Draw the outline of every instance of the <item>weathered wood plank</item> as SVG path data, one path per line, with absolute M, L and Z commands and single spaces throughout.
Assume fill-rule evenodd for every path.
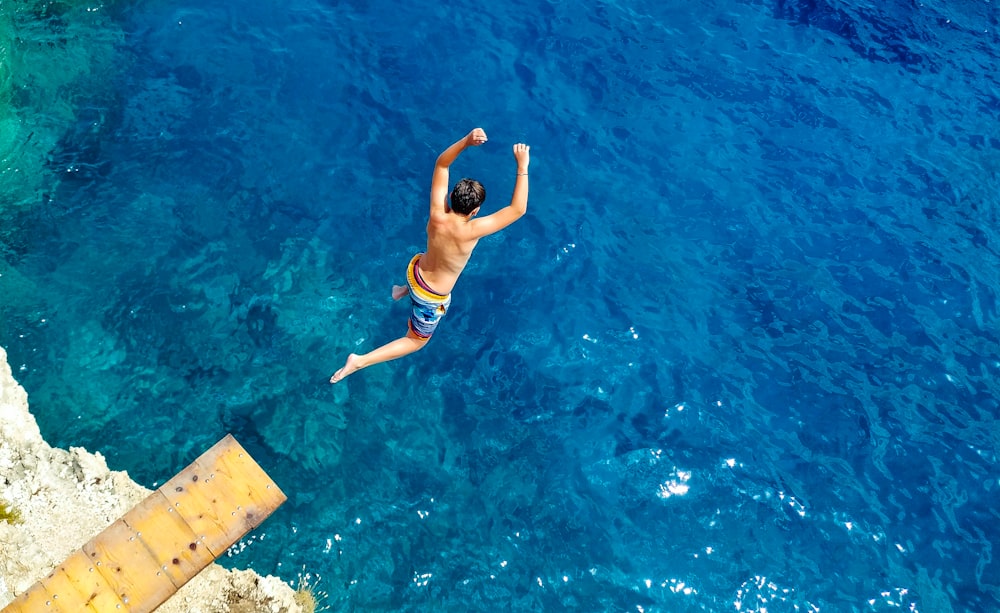
M 82 550 L 86 553 L 96 571 L 102 575 L 118 598 L 133 612 L 149 612 L 176 592 L 177 587 L 135 533 L 123 520 L 119 519 L 99 535 L 83 546 Z M 151 608 L 143 603 L 156 603 Z
M 208 549 L 183 518 L 170 504 L 162 492 L 158 491 L 152 494 L 123 517 L 123 521 L 132 529 L 149 551 L 154 561 L 170 579 L 175 587 L 179 588 L 214 560 L 216 556 Z
M 250 528 L 242 516 L 236 516 L 236 505 L 226 494 L 204 487 L 204 483 L 210 483 L 210 479 L 206 477 L 200 485 L 177 487 L 172 489 L 162 488 L 162 492 L 173 508 L 199 538 L 200 542 L 216 557 L 222 555 L 229 546 L 243 536 Z M 209 471 L 199 467 L 199 472 L 203 472 L 207 475 Z
M 209 550 L 218 558 L 226 549 L 259 524 L 287 499 L 284 494 L 231 436 L 228 436 L 159 489 L 184 519 Z
M 39 581 L 45 593 L 50 597 L 46 611 L 64 613 L 95 613 L 93 609 L 77 590 L 74 583 L 60 566 Z
M 214 467 L 210 478 L 216 481 L 216 488 L 231 492 L 238 511 L 242 510 L 250 527 L 256 527 L 279 506 L 286 500 L 285 495 L 237 442 L 233 440 L 224 445 L 216 445 L 196 461 L 199 465 Z
M 40 583 L 37 583 L 28 590 L 17 597 L 3 609 L 3 613 L 45 613 L 59 611 L 56 609 L 50 609 L 51 599 Z
M 101 613 L 109 611 L 129 611 L 110 585 L 100 573 L 88 557 L 82 550 L 78 550 L 56 569 L 64 573 L 72 583 L 82 602 L 91 608 L 85 610 Z

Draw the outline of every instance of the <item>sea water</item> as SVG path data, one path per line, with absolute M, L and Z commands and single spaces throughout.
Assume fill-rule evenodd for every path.
M 225 434 L 232 432 L 287 493 L 288 502 L 222 559 L 224 564 L 318 584 L 332 610 L 829 611 L 992 611 L 1000 608 L 998 431 L 998 210 L 1000 44 L 996 3 L 802 1 L 411 3 L 300 0 L 227 2 L 1 3 L 3 202 L 0 206 L 0 339 L 49 442 L 97 450 L 148 488 L 158 486 Z M 513 142 L 531 144 L 531 190 L 527 217 L 481 243 L 454 293 L 453 306 L 424 352 L 357 373 L 335 387 L 326 382 L 350 352 L 365 352 L 404 333 L 407 308 L 389 298 L 411 255 L 424 248 L 430 170 L 439 151 L 479 125 L 490 142 L 462 154 L 451 172 L 486 184 L 485 214 L 506 205 L 514 182 Z

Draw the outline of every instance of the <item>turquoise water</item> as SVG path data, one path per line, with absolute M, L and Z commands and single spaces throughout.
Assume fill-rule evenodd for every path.
M 98 450 L 149 488 L 162 482 L 231 431 L 286 491 L 289 501 L 223 561 L 294 581 L 304 572 L 318 577 L 333 610 L 834 611 L 998 611 L 998 332 L 998 14 L 993 4 L 797 2 L 412 4 L 292 0 L 281 5 L 152 3 L 19 11 L 11 26 L 46 65 L 24 61 L 14 73 L 9 112 L 55 137 L 31 170 L 28 195 L 0 209 L 0 337 L 49 442 Z M 462 155 L 454 174 L 479 178 L 490 192 L 485 208 L 504 206 L 513 184 L 512 142 L 532 144 L 532 190 L 527 218 L 480 244 L 438 332 L 425 352 L 363 371 L 334 388 L 325 382 L 350 351 L 367 350 L 404 332 L 406 308 L 388 299 L 411 254 L 423 246 L 430 170 L 440 150 L 476 125 L 488 130 L 490 144 Z
M 119 59 L 116 48 L 123 34 L 107 11 L 46 0 L 27 0 L 19 2 L 0 2 L 0 191 L 3 195 L 1 207 L 7 210 L 29 207 L 43 199 L 52 187 L 53 176 L 45 170 L 46 162 L 67 129 L 79 119 L 81 110 L 90 106 L 95 92 L 106 92 L 104 86 Z

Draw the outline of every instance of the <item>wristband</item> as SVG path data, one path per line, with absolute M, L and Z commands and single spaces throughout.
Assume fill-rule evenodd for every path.
M 517 176 L 528 176 L 528 173 L 526 172 L 524 173 L 517 173 L 516 177 Z

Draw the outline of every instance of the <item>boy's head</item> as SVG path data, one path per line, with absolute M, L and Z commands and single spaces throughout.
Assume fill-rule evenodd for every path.
M 479 182 L 472 179 L 463 178 L 456 184 L 451 193 L 450 198 L 450 205 L 452 210 L 464 216 L 469 216 L 477 210 L 485 200 L 486 194 L 485 189 Z

